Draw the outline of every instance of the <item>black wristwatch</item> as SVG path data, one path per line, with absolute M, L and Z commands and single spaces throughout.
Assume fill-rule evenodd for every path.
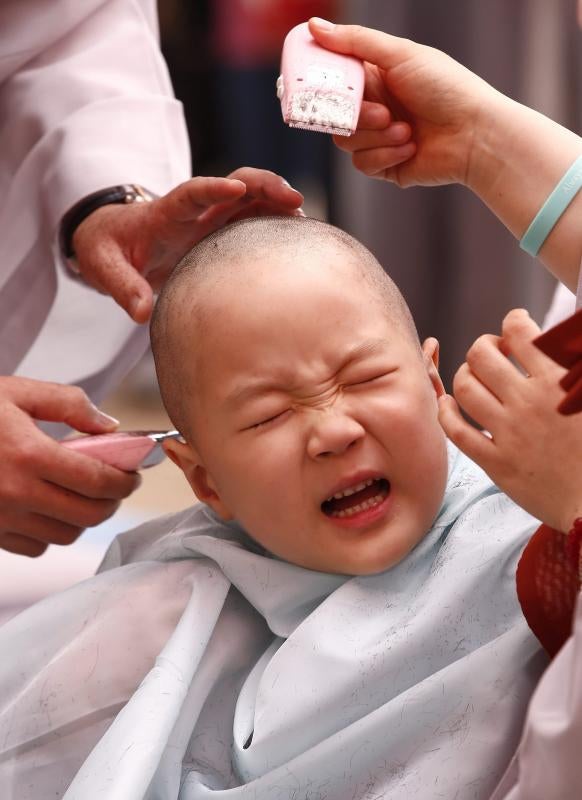
M 150 202 L 158 196 L 137 184 L 124 184 L 99 190 L 83 198 L 67 211 L 61 222 L 59 237 L 59 241 L 62 254 L 68 260 L 74 259 L 74 250 L 72 244 L 73 235 L 82 221 L 94 211 L 104 205 L 113 204 L 127 204 L 137 202 Z M 70 265 L 74 270 L 74 264 Z

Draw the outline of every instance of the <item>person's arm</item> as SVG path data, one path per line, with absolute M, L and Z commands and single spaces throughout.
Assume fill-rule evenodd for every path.
M 181 105 L 174 97 L 168 72 L 158 45 L 156 0 L 89 0 L 81 5 L 55 0 L 48 11 L 43 0 L 24 0 L 0 7 L 0 42 L 4 59 L 0 69 L 0 111 L 16 124 L 6 126 L 0 134 L 0 166 L 11 183 L 4 187 L 4 212 L 0 211 L 0 229 L 5 250 L 0 284 L 30 256 L 31 241 L 43 257 L 38 270 L 54 270 L 55 259 L 67 270 L 62 248 L 62 224 L 68 213 L 97 192 L 134 184 L 161 198 L 151 203 L 104 205 L 87 216 L 69 233 L 80 271 L 87 283 L 112 296 L 137 322 L 147 321 L 152 303 L 152 291 L 146 277 L 157 280 L 199 236 L 212 229 L 211 220 L 222 216 L 223 223 L 244 208 L 249 213 L 261 213 L 259 206 L 276 213 L 294 213 L 303 198 L 273 174 L 257 170 L 236 171 L 229 180 L 192 178 L 188 138 Z M 185 235 L 186 226 L 191 225 L 192 237 Z
M 335 137 L 338 147 L 352 153 L 354 165 L 367 175 L 392 181 L 402 186 L 462 183 L 477 194 L 517 238 L 521 238 L 549 194 L 582 151 L 582 139 L 546 117 L 506 97 L 441 51 L 387 34 L 358 26 L 322 24 L 311 19 L 310 30 L 320 44 L 333 50 L 353 55 L 366 61 L 366 98 L 357 133 L 349 138 Z M 540 251 L 540 258 L 561 281 L 575 292 L 582 251 L 579 220 L 582 214 L 582 193 L 579 193 L 553 229 Z M 388 107 L 393 117 L 407 124 L 389 125 L 382 131 L 370 130 L 369 115 L 378 112 L 377 105 Z
M 495 483 L 516 502 L 534 516 L 554 529 L 567 533 L 577 518 L 582 516 L 582 472 L 579 467 L 582 450 L 582 426 L 579 413 L 564 417 L 556 409 L 566 392 L 557 385 L 566 372 L 537 349 L 532 341 L 541 331 L 524 309 L 510 311 L 504 320 L 501 336 L 485 335 L 479 338 L 468 351 L 466 361 L 457 372 L 453 385 L 455 399 L 447 395 L 440 399 L 439 419 L 448 437 L 487 472 Z M 490 437 L 476 428 L 461 415 L 459 407 L 489 433 Z
M 105 205 L 86 217 L 74 232 L 72 242 L 79 270 L 89 284 L 114 298 L 137 323 L 148 321 L 153 303 L 152 285 L 156 289 L 179 258 L 200 238 L 243 210 L 251 213 L 294 213 L 304 198 L 272 173 L 259 170 L 239 170 L 225 178 L 190 178 L 190 154 L 181 104 L 175 99 L 157 36 L 156 7 L 152 0 L 103 2 L 49 47 L 30 66 L 24 65 L 18 78 L 28 89 L 28 95 L 17 94 L 21 113 L 30 114 L 39 83 L 56 86 L 49 105 L 39 101 L 32 112 L 43 135 L 43 145 L 51 150 L 43 184 L 44 208 L 49 228 L 57 239 L 64 215 L 94 191 L 124 184 L 136 184 L 161 197 L 153 202 Z
M 0 548 L 32 557 L 41 555 L 51 543 L 64 545 L 72 543 L 86 527 L 96 525 L 108 518 L 116 511 L 121 500 L 133 492 L 140 482 L 138 474 L 126 473 L 64 447 L 39 430 L 33 420 L 46 420 L 62 422 L 86 433 L 105 433 L 117 429 L 117 421 L 99 411 L 80 388 L 15 377 L 0 377 L 0 413 L 2 420 L 2 436 L 0 440 L 0 460 L 2 464 L 2 477 L 0 481 Z

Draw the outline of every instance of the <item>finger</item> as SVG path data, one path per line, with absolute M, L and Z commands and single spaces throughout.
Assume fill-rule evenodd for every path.
M 28 425 L 20 434 L 16 446 L 12 446 L 9 451 L 3 453 L 4 460 L 10 464 L 3 477 L 1 497 L 4 507 L 28 509 L 54 517 L 54 503 L 57 498 L 57 489 L 68 493 L 80 501 L 91 500 L 118 501 L 128 496 L 139 484 L 141 479 L 137 474 L 124 472 L 83 454 L 69 449 L 56 442 L 35 427 L 29 418 L 17 409 Z M 74 520 L 58 517 L 73 524 L 82 524 Z M 8 430 L 15 427 L 5 420 Z
M 0 533 L 0 548 L 12 553 L 35 558 L 41 555 L 46 551 L 48 544 L 44 543 L 32 538 L 9 532 Z
M 120 246 L 110 242 L 109 246 L 102 246 L 92 254 L 90 260 L 85 261 L 85 266 L 80 268 L 81 273 L 89 283 L 103 293 L 109 295 L 130 317 L 135 323 L 144 324 L 149 320 L 153 309 L 153 292 L 151 286 L 124 254 Z
M 247 167 L 242 167 L 230 174 L 228 178 L 236 178 L 245 184 L 247 197 L 272 202 L 282 208 L 295 209 L 300 207 L 304 200 L 303 195 L 295 189 L 283 178 L 275 173 L 265 170 Z
M 363 150 L 370 150 L 380 148 L 390 148 L 408 143 L 411 136 L 411 130 L 409 125 L 404 122 L 397 122 L 382 130 L 359 130 L 353 135 L 349 137 L 334 136 L 334 141 L 339 149 L 349 152 L 355 152 Z
M 502 411 L 502 406 L 498 398 L 487 389 L 477 378 L 466 362 L 457 371 L 453 379 L 453 391 L 455 399 L 460 407 L 478 424 L 493 433 L 497 427 L 499 416 Z
M 485 434 L 474 427 L 464 419 L 453 397 L 445 395 L 439 398 L 439 407 L 438 416 L 440 424 L 448 438 L 462 451 L 486 471 L 490 470 L 495 458 L 495 446 L 492 440 Z
M 103 433 L 115 430 L 119 426 L 119 421 L 98 409 L 90 400 L 84 391 L 79 387 L 18 377 L 1 378 L 0 394 L 10 399 L 20 409 L 35 419 L 48 421 L 61 422 L 77 430 L 88 433 Z M 40 438 L 53 441 L 35 428 Z
M 83 533 L 83 528 L 69 525 L 39 514 L 31 513 L 10 513 L 2 515 L 2 526 L 6 533 L 14 534 L 35 540 L 44 544 L 51 544 L 68 545 L 74 542 Z
M 361 108 L 357 128 L 365 130 L 382 130 L 388 127 L 392 121 L 392 118 L 389 109 L 383 104 L 376 102 L 372 102 L 364 100 Z
M 226 224 L 250 217 L 273 215 L 306 216 L 301 208 L 291 208 L 287 206 L 283 207 L 275 201 L 267 199 L 253 197 L 249 195 L 233 203 L 218 205 L 208 210 L 200 219 L 200 224 L 204 231 L 204 236 Z
M 155 201 L 162 213 L 170 224 L 176 223 L 180 224 L 194 220 L 207 209 L 213 205 L 234 200 L 246 194 L 247 188 L 243 180 L 221 177 L 195 177 L 183 183 L 176 187 L 163 197 Z
M 410 57 L 412 47 L 419 47 L 407 40 L 372 29 L 356 25 L 336 25 L 313 17 L 309 22 L 309 30 L 319 44 L 333 51 L 355 56 L 387 70 Z
M 541 332 L 540 328 L 524 309 L 514 309 L 505 316 L 502 325 L 502 337 L 504 346 L 509 354 L 510 353 L 529 375 L 550 374 L 555 375 L 555 380 L 559 381 L 564 371 L 534 345 L 533 341 Z
M 225 209 L 222 217 L 213 220 L 215 227 L 219 227 L 219 224 L 232 223 L 244 219 L 255 217 L 279 215 L 306 217 L 302 209 L 294 209 L 290 211 L 282 211 L 280 207 L 275 205 L 271 202 L 258 200 L 252 200 L 238 209 L 236 214 L 233 208 Z M 225 221 L 220 223 L 220 218 Z
M 33 513 L 49 517 L 57 521 L 73 527 L 85 528 L 97 525 L 110 518 L 119 509 L 120 501 L 105 499 L 91 499 L 47 482 L 39 482 L 32 487 L 28 503 L 28 510 Z
M 128 314 L 135 322 L 142 323 L 148 320 L 153 307 L 153 296 L 151 288 L 123 250 L 122 243 L 128 236 L 128 231 L 135 231 L 137 222 L 140 234 L 147 230 L 147 220 L 152 219 L 152 208 L 160 201 L 155 201 L 151 203 L 123 205 L 116 204 L 104 206 L 93 212 L 77 229 L 73 238 L 73 242 L 80 273 L 87 282 L 99 291 L 112 297 Z
M 386 147 L 355 152 L 352 156 L 352 161 L 355 167 L 364 174 L 370 177 L 377 177 L 398 182 L 396 175 L 390 173 L 391 168 L 412 158 L 416 153 L 416 144 L 412 141 L 402 145 L 391 147 Z
M 514 396 L 516 392 L 522 391 L 521 386 L 526 378 L 512 363 L 502 350 L 503 344 L 501 337 L 486 334 L 479 337 L 468 350 L 466 357 L 466 363 L 475 377 L 502 403 Z
M 247 188 L 246 195 L 230 202 L 215 204 L 199 217 L 199 224 L 203 236 L 230 222 L 247 217 L 268 214 L 286 214 L 301 215 L 299 208 L 303 200 L 303 196 L 289 185 L 281 176 L 266 170 L 244 167 L 238 169 L 229 176 L 242 180 Z M 269 211 L 264 210 L 268 207 Z
M 84 498 L 112 500 L 124 499 L 134 492 L 141 483 L 141 478 L 138 474 L 117 469 L 96 458 L 69 449 L 51 440 L 50 445 L 42 449 L 36 457 L 34 466 L 38 477 L 47 482 L 68 490 Z

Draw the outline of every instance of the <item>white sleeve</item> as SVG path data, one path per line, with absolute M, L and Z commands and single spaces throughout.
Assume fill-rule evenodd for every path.
M 155 0 L 51 0 L 50 5 L 43 0 L 10 0 L 0 14 L 3 31 L 0 35 L 1 55 L 14 70 L 8 75 L 0 63 L 0 114 L 13 122 L 0 133 L 0 182 L 4 199 L 9 199 L 0 215 L 0 232 L 9 231 L 20 215 L 20 227 L 27 225 L 28 243 L 37 232 L 53 238 L 64 213 L 82 197 L 101 188 L 126 182 L 137 182 L 160 194 L 190 176 L 189 148 L 181 104 L 174 98 L 168 72 L 158 44 Z M 18 264 L 25 254 L 17 245 L 12 251 Z M 22 52 L 29 58 L 16 58 Z
M 101 340 L 103 330 L 111 331 L 112 345 L 104 343 L 99 354 L 76 346 L 75 358 L 69 358 L 67 376 L 58 371 L 65 357 L 56 358 L 63 340 L 43 328 L 57 292 L 57 284 L 71 283 L 63 269 L 58 275 L 57 233 L 63 214 L 81 198 L 104 187 L 135 181 L 160 195 L 191 176 L 188 139 L 181 104 L 174 98 L 168 72 L 158 46 L 156 0 L 4 0 L 0 4 L 0 116 L 5 124 L 0 127 L 0 336 L 0 375 L 13 373 L 36 344 L 42 351 L 36 361 L 46 362 L 42 375 L 30 363 L 23 372 L 30 377 L 78 382 L 90 380 L 86 387 L 98 398 L 112 383 L 111 363 L 127 352 L 124 363 L 117 366 L 117 379 L 126 372 L 146 346 L 147 338 L 112 301 L 88 289 L 74 302 L 93 342 Z M 67 330 L 78 323 L 63 299 L 65 319 L 58 319 L 51 330 Z M 130 337 L 141 339 L 131 354 L 126 347 Z
M 155 3 L 148 0 L 110 0 L 103 3 L 63 37 L 25 66 L 17 75 L 19 108 L 10 105 L 17 118 L 34 125 L 39 134 L 38 142 L 51 150 L 51 160 L 42 178 L 44 209 L 51 227 L 56 227 L 65 211 L 81 197 L 100 188 L 125 182 L 137 182 L 160 194 L 190 176 L 189 151 L 181 104 L 174 98 L 170 81 L 157 39 L 157 28 L 150 27 L 155 20 Z
M 582 797 L 582 761 L 580 757 L 580 743 L 582 739 L 582 599 L 579 598 L 575 615 L 573 635 L 566 643 L 547 669 L 532 697 L 528 711 L 521 743 L 511 769 L 490 800 L 561 800 Z
M 558 282 L 549 308 L 544 318 L 541 329 L 546 330 L 558 324 L 575 312 L 576 302 L 576 296 L 563 284 Z

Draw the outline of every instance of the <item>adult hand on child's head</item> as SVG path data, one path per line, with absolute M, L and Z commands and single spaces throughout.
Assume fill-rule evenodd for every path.
M 557 384 L 565 372 L 531 343 L 541 330 L 523 309 L 515 309 L 504 318 L 501 337 L 486 335 L 479 338 L 468 351 L 466 361 L 457 372 L 453 386 L 456 400 L 449 396 L 441 397 L 439 415 L 441 424 L 450 439 L 485 470 L 496 484 L 517 503 L 538 519 L 559 530 L 568 531 L 575 518 L 582 515 L 582 472 L 579 467 L 582 450 L 582 421 L 579 415 L 562 416 L 556 410 L 565 393 Z M 474 420 L 491 434 L 491 439 L 467 422 L 460 413 L 459 406 Z
M 302 195 L 291 187 L 279 176 L 269 171 L 242 167 L 225 178 L 213 177 L 196 177 L 178 186 L 164 196 L 152 202 L 102 206 L 87 217 L 78 227 L 73 236 L 73 245 L 80 273 L 89 284 L 112 297 L 136 322 L 143 323 L 149 319 L 153 306 L 153 291 L 159 289 L 176 263 L 197 241 L 228 222 L 244 216 L 271 214 L 301 214 Z
M 364 101 L 356 133 L 350 137 L 334 136 L 335 144 L 341 149 L 352 153 L 353 164 L 366 175 L 392 181 L 402 186 L 443 184 L 454 182 L 466 183 L 470 166 L 472 142 L 487 100 L 499 96 L 490 86 L 444 53 L 432 48 L 376 30 L 354 25 L 323 25 L 315 18 L 309 22 L 310 31 L 319 44 L 331 50 L 352 55 L 364 61 L 366 74 Z M 380 124 L 384 108 L 384 124 Z
M 2 480 L 0 484 L 0 547 L 12 552 L 30 556 L 40 556 L 51 543 L 69 544 L 76 540 L 84 528 L 102 522 L 115 512 L 121 500 L 133 492 L 140 482 L 138 474 L 122 472 L 97 460 L 65 448 L 37 428 L 34 419 L 62 422 L 86 433 L 103 433 L 112 431 L 118 426 L 116 421 L 98 410 L 80 388 L 16 377 L 0 377 L 0 412 L 3 422 L 3 433 L 0 443 L 0 458 L 2 465 Z

